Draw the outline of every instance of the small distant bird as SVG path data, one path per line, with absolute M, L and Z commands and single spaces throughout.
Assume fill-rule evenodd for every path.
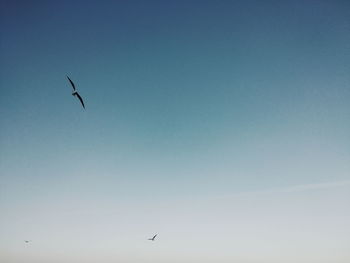
M 147 240 L 154 241 L 157 235 L 158 234 L 155 235 L 151 238 L 150 238 Z
M 25 240 L 25 243 L 29 243 L 30 241 L 29 240 Z
M 80 101 L 84 109 L 85 109 L 85 106 L 83 100 L 77 91 L 76 92 L 75 85 L 71 79 L 67 76 L 67 77 L 73 88 L 73 90 L 72 95 L 77 97 Z

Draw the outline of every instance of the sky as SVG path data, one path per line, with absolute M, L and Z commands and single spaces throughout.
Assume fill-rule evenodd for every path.
M 0 261 L 6 263 L 109 263 L 114 262 L 137 263 L 233 263 L 295 263 L 344 263 L 350 260 L 350 1 L 192 1 L 46 1 L 0 0 Z M 66 75 L 73 80 L 86 105 L 85 111 L 74 96 Z M 154 243 L 146 239 L 157 233 Z

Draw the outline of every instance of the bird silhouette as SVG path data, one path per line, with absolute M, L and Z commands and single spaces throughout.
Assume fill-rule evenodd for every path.
M 27 240 L 24 240 L 25 243 L 29 243 L 31 241 Z
M 154 235 L 151 239 L 150 237 L 148 240 L 153 241 L 155 241 L 155 239 L 157 235 L 158 234 Z
M 67 76 L 68 79 L 72 86 L 73 90 L 72 95 L 77 97 L 81 103 L 84 109 L 85 109 L 85 106 L 83 100 L 79 94 L 76 90 L 75 85 L 71 79 Z

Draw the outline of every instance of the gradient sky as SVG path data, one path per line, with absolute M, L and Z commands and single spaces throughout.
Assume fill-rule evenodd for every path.
M 348 263 L 350 259 L 350 1 L 6 1 L 0 0 L 0 88 L 0 261 L 6 263 L 109 263 L 114 262 L 137 263 L 204 263 L 209 262 L 236 263 Z M 71 77 L 85 101 L 86 110 L 82 109 L 77 99 L 73 98 L 66 74 Z M 160 236 L 156 242 L 146 241 L 156 233 Z

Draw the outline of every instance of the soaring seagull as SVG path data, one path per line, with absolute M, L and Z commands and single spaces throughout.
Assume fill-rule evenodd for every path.
M 155 235 L 151 238 L 147 239 L 153 241 L 154 241 L 157 235 L 158 234 Z
M 75 85 L 71 79 L 67 76 L 67 77 L 73 88 L 73 90 L 72 95 L 77 97 L 80 101 L 84 109 L 85 109 L 85 106 L 83 100 L 77 91 L 76 92 Z

